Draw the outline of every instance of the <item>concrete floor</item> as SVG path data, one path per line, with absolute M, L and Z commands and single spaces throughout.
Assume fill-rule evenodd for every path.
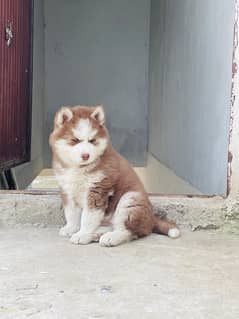
M 155 318 L 180 319 L 206 319 L 217 318 L 239 319 L 239 238 L 228 235 L 211 232 L 184 233 L 180 239 L 172 240 L 166 237 L 155 235 L 115 248 L 103 248 L 95 244 L 84 246 L 76 246 L 71 244 L 64 238 L 58 237 L 58 228 L 23 228 L 19 229 L 0 229 L 0 319 L 36 318 L 51 319 L 84 319 L 103 318 L 118 319 L 122 318 L 139 319 Z

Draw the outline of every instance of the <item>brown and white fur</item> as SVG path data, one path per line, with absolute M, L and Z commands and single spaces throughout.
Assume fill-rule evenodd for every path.
M 87 244 L 98 240 L 101 246 L 114 246 L 148 235 L 153 232 L 165 234 L 173 238 L 178 237 L 180 233 L 178 228 L 174 224 L 155 215 L 143 185 L 129 163 L 112 148 L 109 135 L 104 123 L 105 119 L 104 111 L 102 106 L 91 107 L 83 106 L 76 106 L 72 107 L 63 107 L 55 114 L 54 129 L 50 136 L 50 143 L 53 153 L 53 166 L 60 188 L 65 214 L 66 224 L 60 231 L 60 235 L 69 236 L 72 243 L 77 244 Z

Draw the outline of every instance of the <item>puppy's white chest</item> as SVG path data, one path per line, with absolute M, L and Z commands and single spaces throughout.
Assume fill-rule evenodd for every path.
M 88 173 L 79 169 L 65 169 L 60 172 L 56 174 L 57 181 L 69 200 L 73 200 L 78 206 L 83 207 L 89 190 L 90 188 L 94 187 L 95 183 L 103 181 L 104 175 L 102 171 L 92 173 Z

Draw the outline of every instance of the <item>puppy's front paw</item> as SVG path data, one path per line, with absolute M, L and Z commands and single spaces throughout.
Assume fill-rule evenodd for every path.
M 80 231 L 72 235 L 72 238 L 71 236 L 70 241 L 74 244 L 80 244 L 84 245 L 88 244 L 94 240 L 93 235 L 90 233 L 85 233 Z
M 79 230 L 79 227 L 77 226 L 70 226 L 66 225 L 60 229 L 59 234 L 60 236 L 69 237 L 70 237 Z

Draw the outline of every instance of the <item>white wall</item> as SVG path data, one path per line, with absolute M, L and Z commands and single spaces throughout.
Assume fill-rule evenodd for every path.
M 151 0 L 151 29 L 150 64 L 150 152 L 181 177 L 188 181 L 202 192 L 208 194 L 225 194 L 226 190 L 229 123 L 229 116 L 231 81 L 234 5 L 234 0 L 221 1 L 215 0 Z

